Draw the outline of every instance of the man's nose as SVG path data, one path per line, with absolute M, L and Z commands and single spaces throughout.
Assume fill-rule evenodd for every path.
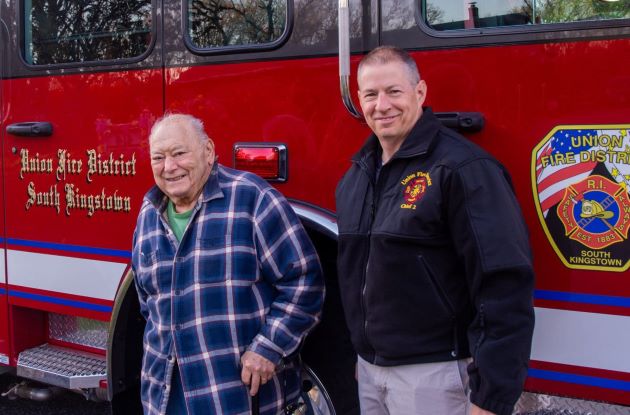
M 165 156 L 164 163 L 164 170 L 167 171 L 171 171 L 176 169 L 177 165 L 175 161 L 174 157 L 170 156 Z
M 390 102 L 386 94 L 384 93 L 379 93 L 377 96 L 376 101 L 376 105 L 375 109 L 378 111 L 382 112 L 387 111 L 390 107 Z

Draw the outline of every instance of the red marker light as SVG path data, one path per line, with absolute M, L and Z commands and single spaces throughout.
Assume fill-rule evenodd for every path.
M 234 168 L 249 171 L 254 173 L 265 179 L 273 181 L 286 181 L 286 146 L 282 144 L 240 143 L 234 144 Z

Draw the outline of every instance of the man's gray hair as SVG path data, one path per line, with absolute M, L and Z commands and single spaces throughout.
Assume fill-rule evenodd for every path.
M 358 73 L 361 72 L 362 67 L 377 64 L 381 65 L 393 62 L 400 62 L 405 64 L 413 84 L 417 84 L 421 78 L 416 62 L 405 50 L 394 46 L 379 46 L 371 51 L 361 59 L 358 68 Z
M 149 142 L 153 138 L 155 134 L 163 125 L 173 123 L 180 123 L 189 126 L 202 143 L 205 143 L 210 139 L 205 131 L 203 121 L 189 114 L 173 113 L 167 113 L 157 120 L 152 127 L 149 137 Z

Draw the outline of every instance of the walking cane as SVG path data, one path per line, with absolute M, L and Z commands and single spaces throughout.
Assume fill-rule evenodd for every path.
M 259 415 L 260 406 L 259 403 L 259 395 L 257 392 L 257 394 L 251 397 L 251 403 L 252 411 L 252 415 Z

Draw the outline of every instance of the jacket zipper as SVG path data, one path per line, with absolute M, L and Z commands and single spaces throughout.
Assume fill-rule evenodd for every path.
M 367 258 L 362 280 L 361 301 L 361 305 L 363 316 L 364 335 L 367 346 L 374 351 L 373 363 L 376 364 L 376 356 L 374 347 L 370 343 L 368 335 L 367 305 L 366 301 L 367 285 L 367 278 L 369 267 L 372 229 L 376 212 L 376 205 L 378 198 L 376 184 L 369 175 L 367 166 L 362 159 L 358 164 L 367 176 L 373 188 L 372 202 L 370 208 L 369 223 L 367 235 Z
M 485 304 L 481 303 L 479 309 L 479 324 L 481 331 L 481 333 L 475 345 L 474 354 L 474 361 L 477 362 L 478 360 L 479 350 L 485 338 L 485 322 L 484 309 L 484 305 Z

